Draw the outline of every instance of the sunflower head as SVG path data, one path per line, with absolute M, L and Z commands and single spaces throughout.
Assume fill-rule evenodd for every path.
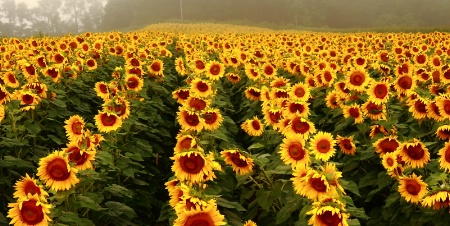
M 8 204 L 9 209 L 7 217 L 12 218 L 10 224 L 19 225 L 48 225 L 48 222 L 51 221 L 50 217 L 46 214 L 50 214 L 51 204 L 44 204 L 40 199 L 38 194 L 34 194 L 28 193 L 27 196 L 20 198 L 17 203 L 12 203 Z
M 69 164 L 68 156 L 66 155 L 65 151 L 56 151 L 46 157 L 40 159 L 38 171 L 37 175 L 40 179 L 46 183 L 46 186 L 56 191 L 65 190 L 69 190 L 80 181 L 76 176 L 77 170 L 76 168 L 72 168 Z
M 38 182 L 35 178 L 31 178 L 27 173 L 26 176 L 21 179 L 21 180 L 17 181 L 14 187 L 15 191 L 13 195 L 15 199 L 20 199 L 24 197 L 28 197 L 28 194 L 35 195 L 36 193 L 39 197 L 39 201 L 46 202 L 46 198 L 48 194 Z
M 230 150 L 225 150 L 221 152 L 221 155 L 224 159 L 225 163 L 232 166 L 233 170 L 237 173 L 241 175 L 244 175 L 252 172 L 253 170 L 254 162 L 253 164 L 253 159 L 243 154 L 243 153 L 236 149 L 228 149 Z
M 409 177 L 405 176 L 401 176 L 399 179 L 399 185 L 398 190 L 401 196 L 405 198 L 405 200 L 412 203 L 416 203 L 420 202 L 427 192 L 427 185 L 426 183 L 422 181 L 421 176 L 417 177 L 414 173 Z

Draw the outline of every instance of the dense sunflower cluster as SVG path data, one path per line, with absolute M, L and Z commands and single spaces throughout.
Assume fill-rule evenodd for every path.
M 250 136 L 261 136 L 269 127 L 285 136 L 279 147 L 280 158 L 286 164 L 291 166 L 294 172 L 292 180 L 297 193 L 323 205 L 331 202 L 340 203 L 341 207 L 316 208 L 310 211 L 313 215 L 309 223 L 315 225 L 347 225 L 346 220 L 350 217 L 345 211 L 345 202 L 340 202 L 344 190 L 338 182 L 342 174 L 331 161 L 337 153 L 337 146 L 344 155 L 354 156 L 358 149 L 353 135 L 348 131 L 331 131 L 325 128 L 320 129 L 309 119 L 315 109 L 311 110 L 311 104 L 322 97 L 330 111 L 335 110 L 354 124 L 369 123 L 372 129 L 366 136 L 372 137 L 373 145 L 389 175 L 399 181 L 398 191 L 407 201 L 441 208 L 448 205 L 448 198 L 440 193 L 450 190 L 448 186 L 441 186 L 434 192 L 428 192 L 426 183 L 411 170 L 425 167 L 431 161 L 438 161 L 443 171 L 450 171 L 450 151 L 448 143 L 438 152 L 428 150 L 424 142 L 417 138 L 398 137 L 395 125 L 388 130 L 377 122 L 389 120 L 388 104 L 398 103 L 408 110 L 414 120 L 442 123 L 436 131 L 437 138 L 448 141 L 450 130 L 446 124 L 450 116 L 450 100 L 447 87 L 450 80 L 448 61 L 450 54 L 450 41 L 444 33 L 422 34 L 405 34 L 401 33 L 377 34 L 371 33 L 351 34 L 275 32 L 265 31 L 257 34 L 232 32 L 220 35 L 196 33 L 183 35 L 176 47 L 184 53 L 184 58 L 176 58 L 176 71 L 183 76 L 188 75 L 188 87 L 179 88 L 173 95 L 182 105 L 179 114 L 179 121 L 184 131 L 192 131 L 189 136 L 205 129 L 203 113 L 214 101 L 214 82 L 224 75 L 229 82 L 237 84 L 244 79 L 247 85 L 243 95 L 252 101 L 260 101 L 262 109 L 262 116 L 252 116 L 241 124 L 241 128 Z M 225 150 L 221 156 L 239 173 L 251 173 L 243 167 L 250 163 L 240 150 Z M 185 152 L 190 153 L 201 148 L 192 136 Z M 243 163 L 230 162 L 234 158 Z M 438 159 L 430 159 L 438 154 Z
M 30 111 L 38 109 L 42 99 L 47 98 L 52 101 L 58 98 L 54 92 L 49 93 L 49 88 L 59 83 L 66 83 L 80 76 L 92 76 L 91 72 L 107 63 L 111 55 L 125 59 L 125 64 L 121 67 L 116 68 L 111 75 L 111 82 L 98 82 L 93 88 L 97 94 L 104 102 L 102 109 L 94 118 L 96 128 L 100 133 L 93 133 L 86 125 L 85 118 L 75 114 L 65 121 L 65 130 L 68 140 L 67 147 L 53 152 L 40 160 L 37 172 L 38 180 L 27 175 L 16 183 L 14 196 L 18 202 L 9 204 L 10 210 L 7 217 L 12 218 L 11 224 L 18 225 L 47 225 L 51 220 L 48 215 L 52 207 L 46 199 L 49 195 L 46 189 L 50 189 L 56 192 L 73 189 L 80 181 L 76 174 L 81 170 L 94 169 L 93 163 L 100 144 L 104 139 L 101 133 L 107 133 L 118 130 L 122 126 L 122 121 L 128 118 L 130 114 L 130 101 L 140 99 L 139 92 L 144 89 L 144 79 L 154 79 L 162 81 L 164 77 L 164 67 L 162 59 L 171 56 L 171 52 L 165 48 L 167 44 L 172 42 L 170 35 L 165 34 L 153 39 L 148 39 L 150 33 L 132 33 L 124 34 L 116 32 L 97 34 L 88 33 L 76 36 L 33 38 L 25 39 L 3 38 L 0 43 L 0 53 L 2 57 L 0 63 L 0 122 L 4 119 L 9 110 L 7 104 L 12 101 L 18 101 L 22 111 Z

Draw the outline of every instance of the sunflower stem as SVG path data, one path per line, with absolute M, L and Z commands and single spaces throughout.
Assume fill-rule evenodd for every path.
M 264 187 L 256 181 L 252 176 L 249 176 L 249 178 L 261 189 Z

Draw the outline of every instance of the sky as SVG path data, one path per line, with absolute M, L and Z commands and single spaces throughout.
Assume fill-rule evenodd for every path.
M 37 1 L 39 0 L 16 0 L 16 4 L 17 3 L 23 2 L 26 3 L 29 7 L 30 8 L 37 6 Z

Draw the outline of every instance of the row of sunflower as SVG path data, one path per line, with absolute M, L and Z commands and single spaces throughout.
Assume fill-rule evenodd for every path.
M 50 216 L 57 217 L 56 225 L 68 222 L 87 225 L 94 222 L 69 213 L 82 207 L 87 208 L 85 214 L 92 210 L 98 211 L 107 209 L 99 206 L 87 195 L 94 191 L 86 188 L 86 183 L 92 183 L 90 178 L 100 176 L 93 170 L 102 168 L 102 162 L 94 164 L 99 152 L 101 160 L 112 155 L 108 153 L 101 154 L 104 145 L 120 145 L 114 140 L 120 137 L 117 132 L 131 113 L 131 101 L 137 103 L 145 101 L 147 94 L 143 88 L 145 83 L 160 83 L 163 79 L 164 64 L 162 60 L 171 56 L 171 52 L 166 47 L 172 42 L 170 35 L 165 34 L 161 37 L 150 40 L 144 39 L 149 33 L 134 33 L 124 34 L 113 32 L 104 34 L 94 34 L 88 33 L 78 36 L 58 37 L 54 38 L 2 39 L 0 47 L 2 59 L 0 63 L 0 120 L 2 128 L 13 128 L 2 133 L 2 157 L 0 163 L 2 170 L 1 184 L 10 183 L 8 179 L 17 175 L 16 171 L 20 167 L 34 168 L 33 160 L 38 162 L 36 179 L 27 174 L 15 183 L 13 197 L 17 201 L 9 204 L 8 217 L 12 219 L 10 224 L 19 225 L 48 225 L 52 220 Z M 66 91 L 80 86 L 90 90 L 77 90 L 77 94 L 92 93 L 103 100 L 102 109 L 96 114 L 88 108 L 98 109 L 98 105 L 88 105 L 97 102 L 85 98 L 81 104 L 79 96 L 66 96 Z M 104 219 L 103 223 L 116 219 L 123 219 L 118 216 L 127 211 L 136 215 L 133 210 L 113 210 L 119 208 L 130 208 L 120 203 L 111 201 L 105 203 L 112 213 L 111 219 Z M 82 109 L 81 113 L 90 115 L 95 126 L 78 114 L 70 116 L 63 124 L 55 122 L 53 118 L 62 118 L 78 110 Z M 107 184 L 106 189 L 113 187 L 123 189 L 119 191 L 110 190 L 111 195 L 121 196 L 125 192 L 131 192 L 125 187 L 113 184 Z M 50 121 L 46 128 L 57 128 L 47 134 L 38 134 L 45 129 L 40 123 Z M 66 136 L 62 138 L 58 134 L 64 127 Z M 81 207 L 67 206 L 70 198 L 76 198 L 70 205 L 76 205 Z M 42 136 L 47 136 L 59 145 L 54 145 Z M 61 147 L 62 139 L 67 139 L 66 148 Z M 61 209 L 56 207 L 65 202 L 67 207 Z M 43 152 L 31 151 L 33 147 L 38 147 Z M 73 107 L 69 105 L 73 99 L 78 106 Z M 96 82 L 96 80 L 105 78 L 112 80 Z M 18 123 L 25 122 L 31 130 Z M 5 194 L 4 201 L 12 201 Z M 84 202 L 75 200 L 84 196 Z M 48 149 L 58 150 L 48 154 Z M 97 178 L 96 180 L 104 181 L 108 178 Z M 94 134 L 90 129 L 100 131 Z M 100 133 L 109 134 L 106 138 Z M 74 193 L 77 197 L 69 197 Z M 86 95 L 89 99 L 94 96 Z M 48 141 L 41 144 L 41 140 Z M 119 153 L 117 157 L 124 157 Z M 47 155 L 39 158 L 41 154 Z M 17 142 L 8 146 L 13 141 Z M 16 165 L 10 163 L 21 163 Z
M 285 204 L 277 215 L 277 223 L 286 223 L 287 218 L 279 217 L 280 213 L 300 211 L 300 219 L 306 212 L 311 215 L 308 222 L 312 225 L 339 225 L 356 224 L 361 220 L 365 222 L 404 222 L 404 217 L 387 212 L 400 208 L 410 216 L 412 224 L 417 221 L 440 223 L 439 213 L 431 213 L 425 208 L 442 209 L 448 207 L 448 144 L 442 142 L 448 140 L 448 89 L 450 42 L 445 33 L 417 34 L 348 34 L 277 32 L 243 33 L 181 35 L 176 48 L 184 52 L 184 59 L 176 59 L 176 69 L 180 75 L 187 75 L 189 87 L 176 90 L 173 95 L 183 106 L 178 113 L 182 131 L 178 137 L 175 155 L 182 149 L 185 157 L 182 163 L 175 156 L 173 170 L 177 179 L 167 184 L 172 198 L 179 196 L 172 204 L 175 209 L 176 203 L 189 203 L 181 198 L 186 190 L 180 193 L 180 188 L 212 179 L 207 175 L 191 178 L 185 174 L 193 162 L 198 166 L 199 161 L 184 161 L 188 159 L 201 159 L 192 153 L 193 149 L 201 149 L 202 159 L 216 149 L 204 151 L 201 147 L 213 141 L 201 140 L 209 114 L 205 116 L 203 110 L 217 103 L 211 99 L 216 95 L 214 85 L 223 88 L 225 84 L 214 77 L 217 71 L 224 74 L 230 83 L 236 84 L 250 101 L 261 101 L 261 111 L 248 110 L 252 114 L 244 114 L 244 119 L 238 119 L 243 130 L 253 139 L 245 146 L 249 149 L 260 149 L 270 155 L 279 154 L 278 158 L 291 167 L 291 183 L 296 193 L 308 199 L 303 209 L 299 206 L 289 209 L 287 199 L 280 202 Z M 221 157 L 240 173 L 253 175 L 245 178 L 251 182 L 262 171 L 254 172 L 245 168 L 250 163 L 248 159 L 263 153 L 247 153 L 242 150 L 227 150 Z M 271 146 L 271 141 L 266 139 L 275 132 L 283 136 L 276 153 L 264 146 Z M 381 204 L 369 205 L 376 197 L 384 197 Z M 417 214 L 417 203 L 422 203 L 421 215 L 412 216 L 411 211 Z M 260 215 L 258 224 L 266 224 L 267 217 Z M 228 162 L 230 153 L 236 155 L 233 163 Z M 266 180 L 269 185 L 278 179 L 274 177 Z M 203 183 L 196 190 L 208 189 Z M 256 106 L 249 104 L 238 104 L 234 106 Z M 225 92 L 234 92 L 232 87 L 228 90 L 220 89 Z M 174 185 L 180 186 L 177 191 L 172 189 Z M 348 219 L 352 214 L 359 219 Z M 341 149 L 340 153 L 336 152 L 336 145 Z M 207 170 L 214 170 L 212 159 L 211 167 Z M 352 193 L 347 195 L 344 188 Z M 236 175 L 236 180 L 243 179 Z M 224 183 L 219 178 L 217 183 Z

